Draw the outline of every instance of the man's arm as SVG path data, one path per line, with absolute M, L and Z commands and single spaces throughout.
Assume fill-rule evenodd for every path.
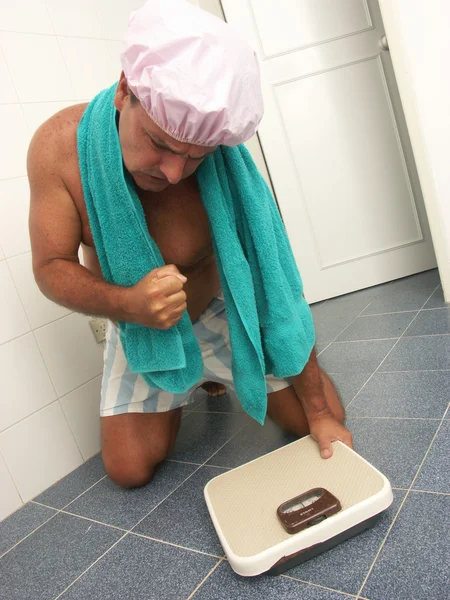
M 81 240 L 81 222 L 78 210 L 58 171 L 58 151 L 57 142 L 47 122 L 34 136 L 28 154 L 28 171 L 31 195 L 29 222 L 35 280 L 42 292 L 50 299 L 72 310 L 83 313 L 104 316 L 116 321 L 134 322 L 158 329 L 167 329 L 178 321 L 186 307 L 186 296 L 182 288 L 186 280 L 172 264 L 152 271 L 134 286 L 126 288 L 109 284 L 92 273 L 79 263 L 78 252 Z
M 319 445 L 322 458 L 329 458 L 333 453 L 332 442 L 339 440 L 351 447 L 352 447 L 352 440 L 350 432 L 333 416 L 328 406 L 324 391 L 315 349 L 313 349 L 309 360 L 301 374 L 291 378 L 292 384 L 304 410 L 309 425 L 311 436 L 316 440 Z

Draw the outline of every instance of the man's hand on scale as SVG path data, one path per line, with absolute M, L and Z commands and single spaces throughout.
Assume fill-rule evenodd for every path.
M 328 458 L 332 456 L 333 452 L 332 442 L 339 440 L 351 448 L 353 448 L 351 433 L 337 420 L 333 416 L 328 410 L 323 413 L 319 413 L 309 420 L 310 433 L 312 437 L 319 445 L 320 453 L 322 458 Z

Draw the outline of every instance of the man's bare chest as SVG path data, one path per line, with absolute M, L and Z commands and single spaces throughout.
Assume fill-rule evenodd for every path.
M 186 185 L 173 186 L 166 193 L 154 198 L 149 194 L 139 194 L 149 232 L 161 252 L 166 264 L 175 264 L 181 267 L 190 267 L 195 265 L 213 252 L 208 218 L 202 203 L 200 194 L 196 186 Z M 80 216 L 82 233 L 82 244 L 94 248 L 94 244 L 79 174 L 78 171 L 67 184 Z

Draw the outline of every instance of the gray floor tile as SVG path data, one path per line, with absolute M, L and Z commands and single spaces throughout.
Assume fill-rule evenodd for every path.
M 320 316 L 315 319 L 316 340 L 316 344 L 322 347 L 331 342 L 344 331 L 345 328 L 351 323 L 354 318 L 353 316 L 334 317 L 324 316 Z
M 411 492 L 406 501 L 394 525 L 383 549 L 363 590 L 362 595 L 373 600 L 442 600 L 448 596 L 450 582 L 448 567 L 450 563 L 450 521 L 447 517 L 450 513 L 450 496 Z
M 232 413 L 208 413 L 192 412 L 182 420 L 177 440 L 173 451 L 169 458 L 173 459 L 197 463 L 202 463 L 206 461 L 223 445 L 237 433 L 249 422 L 250 418 L 246 414 Z
M 6 552 L 21 540 L 46 521 L 56 514 L 54 510 L 34 504 L 28 503 L 11 515 L 0 522 L 0 556 Z
M 446 370 L 450 369 L 450 335 L 430 336 L 409 338 L 403 337 L 398 343 L 381 367 L 380 371 L 392 371 L 435 370 Z
M 292 442 L 297 438 L 284 432 L 281 428 L 268 418 L 263 427 L 258 422 L 253 421 L 209 460 L 209 464 L 225 467 L 233 468 L 259 457 Z
M 357 373 L 374 372 L 394 345 L 397 340 L 373 340 L 371 341 L 339 342 L 332 343 L 320 356 L 319 360 L 320 366 L 330 373 Z
M 313 315 L 316 322 L 323 318 L 343 318 L 341 317 L 353 318 L 357 317 L 378 295 L 381 291 L 379 288 L 377 291 L 363 290 L 328 300 L 327 302 L 317 307 L 313 312 Z
M 207 396 L 204 401 L 200 403 L 194 408 L 194 412 L 212 412 L 235 413 L 233 412 L 243 413 L 244 411 L 240 402 L 234 392 L 230 390 L 224 395 L 215 397 Z
M 92 489 L 69 505 L 66 510 L 70 512 L 108 524 L 127 529 L 131 529 L 161 501 L 198 468 L 194 465 L 166 462 L 158 470 L 152 481 L 144 487 L 136 489 L 123 489 L 118 487 L 108 478 L 104 479 Z
M 81 519 L 60 513 L 8 553 L 0 562 L 1 600 L 52 600 L 59 594 L 93 562 L 117 541 L 123 535 L 120 531 Z
M 450 334 L 450 308 L 448 309 L 439 309 L 423 311 L 420 312 L 417 317 L 405 333 L 405 337 L 414 336 L 445 334 Z
M 371 302 L 369 306 L 363 311 L 362 316 L 409 311 L 415 311 L 421 309 L 434 290 L 428 288 L 397 290 L 388 288 Z
M 361 419 L 349 418 L 346 425 L 353 435 L 354 449 L 383 473 L 389 479 L 392 486 L 400 488 L 408 488 L 412 481 L 439 425 L 439 421 L 390 419 Z
M 444 299 L 442 287 L 439 287 L 433 294 L 426 304 L 424 309 L 431 309 L 449 307 L 449 304 L 444 301 Z
M 414 489 L 434 491 L 445 493 L 450 493 L 450 421 L 444 420 L 417 479 L 414 484 Z
M 223 551 L 212 523 L 205 501 L 203 491 L 207 482 L 224 472 L 224 470 L 211 467 L 202 467 L 159 506 L 132 531 L 191 549 L 222 556 Z
M 365 578 L 392 521 L 396 514 L 405 494 L 403 491 L 394 491 L 394 501 L 390 508 L 382 514 L 374 527 L 362 533 L 309 561 L 290 570 L 287 574 L 299 579 L 353 594 L 357 594 Z
M 335 385 L 345 408 L 350 403 L 368 380 L 373 373 L 337 373 L 330 376 Z
M 343 332 L 336 341 L 368 340 L 371 339 L 398 338 L 402 335 L 418 312 L 406 312 L 404 313 L 396 313 L 381 315 L 359 317 L 350 324 Z
M 62 595 L 61 600 L 81 600 L 94 598 L 98 600 L 184 600 L 198 585 L 213 567 L 217 560 L 212 558 L 135 536 L 129 535 L 119 543 Z
M 62 508 L 72 501 L 78 496 L 102 478 L 106 474 L 100 454 L 91 459 L 34 499 L 37 501 L 52 507 L 58 508 Z
M 296 599 L 313 600 L 346 600 L 349 596 L 303 583 L 286 577 L 279 577 L 263 576 L 248 578 L 240 577 L 234 573 L 228 563 L 224 561 L 210 576 L 194 596 L 192 600 L 292 600 Z
M 393 289 L 412 289 L 429 288 L 433 289 L 440 284 L 440 279 L 438 269 L 433 269 L 404 278 L 395 280 L 390 284 Z
M 450 388 L 450 372 L 440 371 L 411 371 L 390 373 L 379 372 L 374 375 L 348 408 L 347 416 L 380 417 L 423 418 L 442 418 L 447 408 Z

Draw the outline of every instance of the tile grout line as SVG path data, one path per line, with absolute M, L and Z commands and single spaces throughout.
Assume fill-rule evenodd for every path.
M 352 403 L 361 392 L 367 385 L 378 371 L 400 341 L 404 336 L 407 330 L 409 329 L 420 313 L 422 309 L 420 309 L 413 318 L 401 336 L 397 340 L 393 345 L 386 355 L 372 374 L 350 402 L 346 407 L 346 411 Z M 421 307 L 423 308 L 438 288 L 439 284 L 431 293 L 427 298 Z
M 191 600 L 200 589 L 206 581 L 213 573 L 224 560 L 222 557 L 212 568 L 209 572 L 193 591 L 189 595 L 186 600 Z
M 362 592 L 386 543 L 388 537 L 404 505 L 411 492 L 414 484 L 427 458 L 440 430 L 445 419 L 445 412 L 430 443 L 426 452 L 407 491 L 387 531 L 385 536 L 382 541 L 373 561 L 360 588 L 358 595 L 358 600 L 360 600 Z
M 368 338 L 348 340 L 335 341 L 331 343 L 338 344 L 359 343 L 364 342 L 371 341 L 375 341 L 396 340 L 401 338 L 399 337 L 404 337 L 410 339 L 420 338 L 439 337 L 450 336 L 450 332 L 445 333 L 433 334 L 407 335 L 403 335 L 407 332 L 406 331 L 400 336 L 387 337 L 373 338 Z M 409 327 L 414 319 L 414 317 L 411 322 L 407 328 Z M 420 312 L 422 311 L 418 311 L 416 317 Z
M 60 598 L 83 576 L 99 561 L 113 548 L 127 536 L 129 532 L 125 532 L 122 536 L 103 553 L 90 565 L 71 582 L 59 595 L 54 598 L 54 600 L 58 600 Z
M 357 599 L 357 595 L 352 593 L 346 592 L 319 584 L 297 578 L 291 575 L 287 575 L 282 573 L 280 577 L 300 582 L 310 586 L 315 587 L 347 596 L 353 598 Z
M 126 532 L 130 534 L 130 535 L 141 538 L 150 540 L 159 543 L 187 551 L 217 559 L 224 559 L 221 556 L 202 551 L 194 549 L 160 539 L 152 537 L 147 535 L 134 532 L 130 530 Z

